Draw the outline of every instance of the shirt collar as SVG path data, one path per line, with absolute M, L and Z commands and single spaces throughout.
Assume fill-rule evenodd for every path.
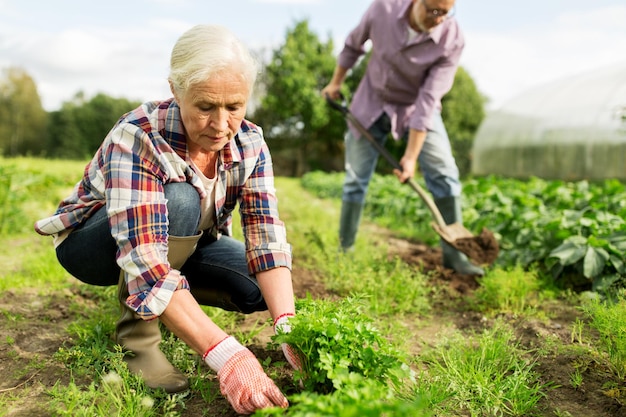
M 443 26 L 451 19 L 446 19 L 434 28 L 427 34 L 426 33 L 424 37 L 432 39 L 434 43 L 438 44 L 442 36 L 443 30 Z M 408 16 L 413 3 L 413 0 L 407 0 L 405 6 L 399 10 L 400 12 L 397 18 L 401 21 L 404 25 L 409 26 L 409 20 Z

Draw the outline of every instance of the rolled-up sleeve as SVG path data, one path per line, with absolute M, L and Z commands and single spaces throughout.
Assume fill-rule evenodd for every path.
M 125 302 L 144 319 L 151 319 L 161 315 L 169 303 L 174 291 L 181 289 L 189 289 L 188 281 L 177 270 L 170 268 L 167 258 L 167 245 L 168 215 L 163 185 L 167 174 L 163 171 L 162 164 L 157 163 L 159 156 L 145 132 L 131 124 L 122 124 L 112 132 L 109 143 L 103 151 L 102 169 L 106 190 L 106 207 L 111 227 L 111 232 L 118 246 L 117 262 L 124 274 L 130 295 Z
M 242 222 L 246 244 L 246 252 L 249 270 L 253 274 L 278 267 L 292 268 L 291 246 L 287 242 L 285 225 L 279 217 L 278 204 L 274 182 L 274 178 L 272 160 L 264 140 L 254 166 L 242 189 L 242 199 L 241 206 Z

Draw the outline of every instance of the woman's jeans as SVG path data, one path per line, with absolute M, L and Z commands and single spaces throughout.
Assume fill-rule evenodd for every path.
M 433 128 L 427 132 L 426 138 L 418 159 L 419 166 L 428 188 L 435 199 L 460 196 L 461 190 L 458 167 L 453 156 L 448 136 L 440 114 L 437 111 L 433 117 Z M 360 204 L 364 203 L 369 183 L 376 167 L 379 155 L 377 150 L 364 138 L 355 138 L 348 129 L 345 139 L 345 169 L 346 173 L 343 188 L 343 201 Z M 384 113 L 368 130 L 380 145 L 384 145 L 391 129 L 390 118 Z
M 256 279 L 248 271 L 244 244 L 226 235 L 217 240 L 205 233 L 198 243 L 196 250 L 185 263 L 180 272 L 186 277 L 193 292 L 194 288 L 224 292 L 231 294 L 231 300 L 244 313 L 267 310 Z M 120 269 L 116 262 L 117 246 L 112 236 L 104 206 L 72 232 L 57 248 L 57 257 L 62 266 L 76 278 L 88 284 L 101 286 L 118 285 Z M 169 226 L 168 234 L 172 236 L 189 236 L 196 235 L 200 217 L 200 198 L 194 187 L 187 183 L 169 183 L 164 186 L 167 201 Z

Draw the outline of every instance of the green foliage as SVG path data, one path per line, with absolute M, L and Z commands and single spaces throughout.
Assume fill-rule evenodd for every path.
M 41 159 L 17 158 L 8 159 L 0 158 L 0 236 L 15 233 L 31 232 L 33 224 L 39 217 L 50 215 L 56 208 L 66 192 L 65 187 L 72 187 L 78 179 L 82 170 L 84 163 L 77 164 L 65 162 L 61 163 L 55 163 Z
M 343 126 L 340 122 L 331 123 L 330 110 L 319 92 L 330 79 L 334 68 L 333 45 L 332 39 L 324 43 L 310 30 L 307 19 L 296 23 L 293 28 L 288 29 L 284 43 L 274 51 L 271 61 L 266 67 L 263 81 L 266 91 L 259 108 L 254 113 L 254 121 L 265 128 L 265 135 L 273 151 L 274 158 L 284 166 L 291 166 L 287 173 L 293 175 L 299 175 L 313 167 L 337 168 L 333 166 L 324 166 L 328 155 L 335 155 L 340 149 Z
M 536 266 L 539 273 L 548 272 L 560 286 L 577 289 L 590 289 L 601 292 L 624 286 L 626 271 L 626 190 L 621 182 L 612 179 L 594 183 L 584 181 L 572 182 L 543 180 L 538 178 L 521 180 L 490 176 L 464 180 L 464 226 L 478 235 L 483 228 L 491 230 L 499 241 L 500 254 L 496 264 L 506 268 L 519 265 L 525 268 Z M 430 229 L 432 215 L 419 196 L 408 187 L 398 182 L 396 177 L 375 175 L 372 179 L 366 202 L 365 215 L 382 225 L 396 231 L 401 236 L 435 244 L 438 236 Z M 340 198 L 343 174 L 328 174 L 313 172 L 302 176 L 302 186 L 321 197 Z
M 606 291 L 609 287 L 623 286 L 626 241 L 624 237 L 626 233 L 626 191 L 623 184 L 616 180 L 607 180 L 595 183 L 584 181 L 573 182 L 551 181 L 534 178 L 524 181 L 491 176 L 484 178 L 477 178 L 464 182 L 464 194 L 467 210 L 463 213 L 466 224 L 471 230 L 480 231 L 484 226 L 495 232 L 499 238 L 501 254 L 497 263 L 507 266 L 518 264 L 526 267 L 535 264 L 550 272 L 554 279 L 564 286 L 579 289 L 589 288 L 598 291 Z
M 0 80 L 0 155 L 11 156 L 30 154 L 40 155 L 44 150 L 47 122 L 47 114 L 42 106 L 35 82 L 23 68 L 10 67 L 3 70 Z
M 539 292 L 541 287 L 541 283 L 535 272 L 526 272 L 519 265 L 508 269 L 497 268 L 488 272 L 484 277 L 480 278 L 480 286 L 473 295 L 479 310 L 499 314 L 504 312 L 521 315 L 530 312 L 537 307 L 539 300 Z
M 290 321 L 291 331 L 271 337 L 275 343 L 288 343 L 300 352 L 303 368 L 294 375 L 301 383 L 302 392 L 290 397 L 291 405 L 287 414 L 291 416 L 360 416 L 403 415 L 428 416 L 425 402 L 404 398 L 401 392 L 408 386 L 414 383 L 412 372 L 405 363 L 406 355 L 380 334 L 369 317 L 363 314 L 363 300 L 358 297 L 348 297 L 338 301 L 303 299 L 297 300 L 297 315 Z M 283 415 L 284 410 L 258 410 L 255 416 Z
M 7 166 L 0 166 L 0 235 L 12 233 L 20 229 L 24 219 L 22 213 L 18 208 L 25 196 L 15 192 L 15 173 L 14 168 Z
M 113 98 L 101 93 L 87 101 L 82 93 L 78 93 L 72 101 L 65 102 L 60 110 L 51 113 L 52 126 L 47 151 L 51 157 L 81 159 L 90 157 L 97 149 L 110 130 L 122 115 L 137 107 L 141 103 L 122 98 Z
M 607 353 L 610 368 L 616 377 L 622 382 L 626 376 L 626 293 L 622 292 L 618 300 L 614 302 L 602 301 L 597 298 L 589 300 L 582 305 L 581 308 L 589 320 L 589 325 L 599 333 L 602 344 L 602 350 Z
M 289 228 L 289 238 L 294 248 L 294 257 L 298 257 L 300 265 L 311 268 L 331 291 L 343 296 L 354 292 L 367 295 L 368 311 L 375 316 L 402 313 L 411 313 L 422 314 L 429 310 L 428 294 L 429 290 L 424 276 L 418 273 L 401 261 L 396 259 L 389 260 L 384 242 L 364 242 L 359 238 L 356 251 L 345 255 L 338 253 L 338 240 L 337 231 L 339 208 L 331 211 L 325 202 L 323 207 L 308 195 L 303 196 L 301 191 L 292 190 L 299 180 L 288 181 L 281 177 L 276 184 L 281 191 L 281 214 Z M 319 187 L 331 193 L 334 188 L 326 179 L 335 177 L 320 173 L 316 177 L 329 187 Z M 320 227 L 319 214 L 323 209 L 325 220 L 324 227 Z M 303 179 L 311 177 L 307 174 Z
M 457 334 L 440 344 L 433 350 L 424 354 L 424 359 L 429 365 L 416 394 L 430 398 L 433 406 L 442 410 L 457 410 L 458 415 L 467 415 L 462 410 L 467 410 L 471 416 L 534 416 L 537 404 L 545 395 L 545 391 L 551 387 L 541 382 L 538 374 L 533 371 L 535 363 L 527 359 L 524 351 L 520 349 L 511 330 L 500 321 L 494 327 L 486 330 L 476 338 L 469 338 L 465 335 Z
M 63 386 L 57 383 L 49 390 L 49 394 L 52 398 L 51 405 L 55 416 L 89 417 L 94 416 L 143 417 L 173 417 L 180 416 L 179 407 L 182 398 L 174 396 L 168 396 L 150 391 L 144 384 L 140 376 L 131 374 L 122 359 L 123 354 L 119 349 L 111 354 L 109 365 L 111 370 L 103 374 L 97 374 L 100 380 L 92 382 L 88 387 L 83 388 L 72 382 L 67 386 Z
M 326 394 L 352 384 L 355 374 L 371 379 L 397 386 L 410 376 L 399 350 L 381 335 L 370 318 L 362 313 L 362 303 L 357 297 L 347 297 L 339 301 L 315 300 L 310 298 L 298 300 L 296 307 L 298 314 L 290 322 L 292 332 L 275 335 L 272 339 L 278 343 L 288 343 L 300 352 L 303 368 L 301 372 L 296 372 L 296 378 L 302 378 L 303 386 L 307 390 Z
M 396 416 L 426 417 L 433 415 L 424 401 L 404 399 L 396 396 L 391 388 L 377 381 L 365 378 L 359 375 L 354 375 L 351 385 L 326 395 L 312 392 L 305 392 L 289 397 L 292 403 L 287 411 L 278 408 L 261 410 L 252 415 L 256 417 L 265 416 L 280 416 L 287 415 L 291 417 L 367 417 Z

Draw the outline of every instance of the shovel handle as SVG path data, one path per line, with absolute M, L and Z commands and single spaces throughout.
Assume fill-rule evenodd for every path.
M 402 171 L 402 168 L 398 161 L 390 154 L 388 150 L 375 140 L 371 134 L 354 116 L 349 110 L 345 103 L 345 98 L 340 92 L 340 97 L 343 103 L 333 100 L 326 94 L 326 100 L 332 108 L 341 112 L 344 116 L 374 147 L 387 161 L 394 168 Z M 406 181 L 417 193 L 426 204 L 434 217 L 437 224 L 444 229 L 447 226 L 439 210 L 432 199 L 418 183 L 411 178 Z

